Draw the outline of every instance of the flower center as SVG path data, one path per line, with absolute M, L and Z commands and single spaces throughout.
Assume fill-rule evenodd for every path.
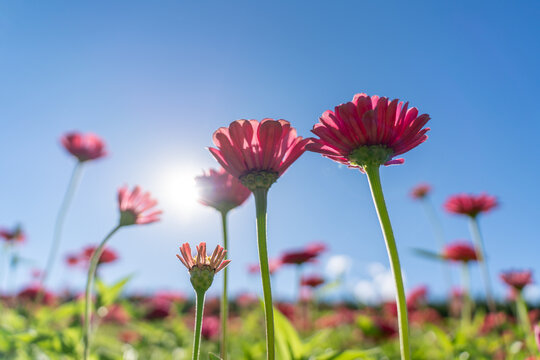
M 265 171 L 254 171 L 240 177 L 241 183 L 250 190 L 253 191 L 258 188 L 267 189 L 275 182 L 276 182 L 279 177 L 277 173 Z
M 349 162 L 353 165 L 362 167 L 371 166 L 379 166 L 384 164 L 390 160 L 393 152 L 392 149 L 387 147 L 383 145 L 371 145 L 360 147 L 351 152 L 349 156 Z

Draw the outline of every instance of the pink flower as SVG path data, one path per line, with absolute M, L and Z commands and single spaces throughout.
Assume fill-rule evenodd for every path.
M 409 310 L 415 309 L 419 307 L 427 302 L 427 298 L 428 290 L 427 286 L 420 286 L 415 288 L 408 294 L 407 299 L 407 306 Z
M 444 205 L 445 208 L 448 212 L 458 214 L 467 215 L 471 217 L 475 217 L 481 213 L 487 212 L 494 208 L 498 205 L 496 198 L 492 196 L 485 194 L 478 195 L 478 196 L 466 194 L 458 194 L 460 195 L 455 195 L 449 198 Z
M 313 253 L 314 254 L 318 255 L 328 250 L 328 248 L 326 244 L 321 242 L 314 242 L 310 244 L 309 243 L 306 247 L 306 250 Z
M 540 352 L 540 327 L 539 325 L 535 325 L 534 328 L 534 336 L 536 341 L 537 347 L 539 350 Z
M 135 186 L 131 193 L 126 185 L 118 190 L 118 202 L 121 216 L 120 219 L 120 225 L 124 226 L 136 224 L 147 224 L 159 221 L 159 215 L 163 212 L 158 210 L 150 210 L 157 205 L 157 201 L 151 198 L 150 192 L 143 193 L 139 186 Z
M 289 264 L 300 265 L 307 262 L 313 262 L 318 255 L 318 253 L 313 253 L 315 252 L 306 249 L 295 251 L 290 251 L 283 254 L 280 261 L 284 264 Z
M 427 139 L 426 133 L 430 128 L 423 128 L 430 118 L 427 114 L 418 115 L 418 111 L 415 107 L 408 109 L 408 103 L 404 104 L 397 99 L 391 101 L 387 98 L 376 96 L 371 97 L 363 93 L 355 95 L 352 101 L 335 107 L 334 111 L 327 110 L 320 118 L 320 122 L 314 126 L 312 132 L 320 138 L 307 146 L 307 150 L 319 153 L 333 160 L 351 167 L 361 168 L 367 164 L 380 165 L 402 164 L 405 160 L 393 158 L 416 147 Z
M 201 176 L 196 177 L 195 180 L 200 193 L 199 202 L 204 205 L 212 207 L 219 211 L 226 212 L 234 208 L 243 204 L 247 199 L 251 193 L 239 180 L 228 173 L 223 169 L 218 170 L 210 169 L 209 171 Z
M 225 256 L 228 251 L 219 245 L 217 245 L 211 257 L 207 256 L 206 249 L 206 242 L 201 242 L 197 248 L 197 253 L 195 257 L 192 256 L 190 245 L 188 243 L 184 243 L 180 248 L 181 256 L 177 254 L 177 258 L 182 262 L 190 272 L 195 268 L 203 269 L 207 268 L 211 270 L 215 273 L 217 273 L 228 265 L 232 260 L 225 260 Z
M 116 324 L 123 325 L 127 324 L 131 319 L 130 315 L 122 305 L 116 304 L 112 304 L 106 308 L 107 311 L 103 318 L 103 322 L 112 323 Z
M 321 276 L 317 275 L 307 275 L 302 277 L 301 281 L 301 285 L 310 287 L 315 288 L 323 284 L 324 284 L 325 281 Z
M 55 295 L 51 292 L 43 288 L 39 285 L 31 285 L 21 290 L 16 297 L 24 301 L 30 301 L 34 302 L 40 297 L 43 305 L 53 305 L 57 299 Z
M 462 241 L 458 241 L 451 244 L 446 245 L 443 251 L 442 257 L 448 260 L 459 262 L 465 262 L 474 261 L 478 260 L 476 251 L 474 247 L 468 243 Z
M 66 133 L 61 139 L 61 142 L 65 149 L 74 156 L 81 162 L 97 159 L 103 157 L 107 154 L 105 150 L 105 145 L 102 139 L 95 135 L 90 133 L 84 134 L 77 132 Z
M 70 266 L 75 266 L 79 265 L 80 261 L 80 259 L 78 255 L 72 254 L 68 254 L 65 259 L 67 265 Z
M 109 248 L 104 248 L 100 257 L 97 264 L 103 264 L 115 262 L 118 258 L 117 253 L 113 250 Z M 95 246 L 88 246 L 84 249 L 79 257 L 79 261 L 89 264 L 90 261 L 97 247 Z
M 432 189 L 430 185 L 428 184 L 419 184 L 412 189 L 411 193 L 411 197 L 414 199 L 422 199 L 429 195 Z
M 0 238 L 4 239 L 7 243 L 11 243 L 11 244 L 24 242 L 26 240 L 26 236 L 20 225 L 17 225 L 15 228 L 11 229 L 0 229 Z
M 527 285 L 532 284 L 532 273 L 529 269 L 528 271 L 509 271 L 505 272 L 500 275 L 501 280 L 514 289 L 520 291 Z
M 220 328 L 220 321 L 218 317 L 214 316 L 207 316 L 203 318 L 203 321 L 201 329 L 201 333 L 204 339 L 211 339 L 215 338 L 219 334 Z
M 287 120 L 275 120 L 266 118 L 259 122 L 255 120 L 239 120 L 232 122 L 229 126 L 218 129 L 213 136 L 213 141 L 217 148 L 209 148 L 212 154 L 225 170 L 238 179 L 251 190 L 257 187 L 269 187 L 280 176 L 286 171 L 288 167 L 304 153 L 306 145 L 311 141 L 298 136 Z M 257 183 L 262 179 L 248 179 L 243 177 L 255 173 L 259 175 L 264 174 L 271 177 L 263 184 Z

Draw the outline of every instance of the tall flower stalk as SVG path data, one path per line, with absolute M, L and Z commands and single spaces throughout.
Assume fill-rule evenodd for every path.
M 335 107 L 334 111 L 329 110 L 323 113 L 319 121 L 311 131 L 320 138 L 307 146 L 308 150 L 319 153 L 335 161 L 366 173 L 374 205 L 377 212 L 395 282 L 401 356 L 402 360 L 411 360 L 407 309 L 400 264 L 397 248 L 381 185 L 379 169 L 381 165 L 403 164 L 404 159 L 394 159 L 394 157 L 405 153 L 427 140 L 426 132 L 430 129 L 423 126 L 431 119 L 427 114 L 418 115 L 417 108 L 408 108 L 408 103 L 404 104 L 397 99 L 390 101 L 388 98 L 363 94 L 356 94 L 352 101 Z
M 462 281 L 463 303 L 461 311 L 461 325 L 463 330 L 467 332 L 470 328 L 472 316 L 473 303 L 470 294 L 470 263 L 473 262 L 478 261 L 477 253 L 475 248 L 467 242 L 463 241 L 457 241 L 445 246 L 440 256 L 442 259 L 458 263 L 460 263 L 462 268 Z
M 85 291 L 85 305 L 83 331 L 83 342 L 84 348 L 83 359 L 88 360 L 90 355 L 91 325 L 92 311 L 91 294 L 97 267 L 106 245 L 113 235 L 122 227 L 138 224 L 147 224 L 159 221 L 159 217 L 161 211 L 152 209 L 157 205 L 157 201 L 151 198 L 150 192 L 143 193 L 137 185 L 131 192 L 126 185 L 118 190 L 118 202 L 120 214 L 120 219 L 118 225 L 114 227 L 98 246 L 92 255 L 90 260 Z
M 448 212 L 467 216 L 469 220 L 469 226 L 472 238 L 474 242 L 481 270 L 485 288 L 487 304 L 490 312 L 496 312 L 496 305 L 493 294 L 490 275 L 486 255 L 485 247 L 483 238 L 481 234 L 478 222 L 478 215 L 489 211 L 498 205 L 495 197 L 484 194 L 478 196 L 465 194 L 461 194 L 450 197 L 446 202 L 444 206 Z
M 267 212 L 268 192 L 273 183 L 287 170 L 289 166 L 303 154 L 306 146 L 311 141 L 298 136 L 288 121 L 282 120 L 264 119 L 260 122 L 256 120 L 239 120 L 232 122 L 229 126 L 218 129 L 213 136 L 214 144 L 218 147 L 209 149 L 212 154 L 228 173 L 235 177 L 254 194 L 256 213 L 257 238 L 264 303 L 266 332 L 267 360 L 275 360 L 275 343 L 273 309 L 267 242 Z
M 228 253 L 228 226 L 227 219 L 229 211 L 239 206 L 245 202 L 251 193 L 250 190 L 243 186 L 240 181 L 228 173 L 223 169 L 217 170 L 211 169 L 202 175 L 195 178 L 196 185 L 199 189 L 199 202 L 204 205 L 214 208 L 220 213 L 223 233 L 223 247 Z M 227 340 L 228 308 L 228 270 L 226 267 L 223 272 L 223 280 L 221 304 L 221 310 L 220 355 L 222 360 L 227 360 Z
M 43 287 L 54 267 L 60 246 L 65 219 L 77 188 L 82 174 L 83 166 L 86 162 L 98 159 L 106 156 L 105 144 L 102 139 L 92 133 L 84 134 L 76 132 L 72 132 L 65 135 L 61 138 L 61 142 L 64 148 L 73 156 L 78 160 L 74 167 L 65 193 L 60 207 L 57 214 L 54 227 L 52 243 L 44 270 L 41 275 L 41 283 Z
M 530 284 L 532 284 L 532 271 L 507 271 L 500 275 L 501 280 L 510 287 L 514 296 L 516 304 L 516 314 L 526 340 L 526 344 L 533 355 L 536 353 L 535 336 L 529 316 L 526 302 L 523 297 L 523 289 Z
M 197 247 L 197 253 L 195 257 L 192 256 L 191 248 L 188 243 L 183 244 L 180 248 L 181 255 L 177 255 L 178 259 L 186 266 L 190 274 L 190 279 L 196 295 L 196 316 L 194 330 L 194 338 L 193 345 L 192 360 L 198 360 L 200 356 L 200 346 L 205 298 L 206 293 L 212 284 L 215 274 L 226 267 L 231 261 L 225 259 L 227 251 L 222 247 L 218 245 L 210 257 L 207 256 L 206 249 L 206 243 L 202 242 Z

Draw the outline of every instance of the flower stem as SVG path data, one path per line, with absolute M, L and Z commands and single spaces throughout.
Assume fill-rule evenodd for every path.
M 88 360 L 90 353 L 91 309 L 91 291 L 97 267 L 101 256 L 105 246 L 109 239 L 120 229 L 121 225 L 117 225 L 103 240 L 96 249 L 93 254 L 90 261 L 85 292 L 85 307 L 83 331 L 84 355 L 84 360 Z
M 223 284 L 221 304 L 221 345 L 220 354 L 222 360 L 227 360 L 227 333 L 228 311 L 228 286 L 227 282 L 228 276 L 228 268 L 226 267 L 223 271 Z M 227 217 L 228 211 L 222 211 L 221 214 L 222 218 L 223 238 L 223 248 L 228 251 L 228 236 Z M 227 259 L 229 255 L 225 254 L 225 259 Z
M 463 262 L 462 269 L 462 277 L 463 299 L 462 315 L 461 324 L 463 332 L 468 332 L 470 326 L 472 314 L 472 304 L 470 296 L 470 275 L 469 266 L 468 262 Z
M 192 360 L 198 360 L 200 355 L 200 343 L 203 317 L 205 296 L 206 293 L 202 291 L 196 291 L 196 317 L 194 333 L 193 352 L 192 356 Z
M 532 354 L 536 354 L 537 350 L 535 344 L 534 335 L 532 331 L 532 326 L 529 318 L 527 306 L 525 302 L 522 294 L 522 290 L 518 290 L 520 291 L 516 291 L 516 305 L 518 318 L 521 324 L 525 338 L 526 338 L 526 343 L 528 347 Z
M 275 358 L 274 320 L 273 315 L 273 306 L 271 290 L 270 273 L 269 268 L 267 248 L 266 218 L 267 214 L 267 200 L 268 188 L 256 188 L 253 192 L 255 200 L 256 210 L 256 217 L 258 241 L 259 258 L 263 290 L 266 330 L 267 360 L 274 360 Z
M 496 312 L 496 307 L 493 295 L 490 277 L 489 274 L 488 265 L 485 256 L 485 248 L 483 238 L 481 234 L 477 218 L 475 217 L 470 217 L 470 231 L 475 243 L 475 246 L 480 267 L 481 267 L 485 288 L 487 304 L 490 312 Z
M 53 239 L 47 262 L 41 277 L 41 284 L 43 288 L 47 280 L 52 270 L 58 253 L 64 222 L 75 191 L 79 182 L 83 166 L 83 162 L 77 162 L 73 170 L 64 196 L 56 218 L 53 235 Z
M 367 175 L 369 184 L 381 227 L 385 240 L 390 263 L 396 286 L 396 299 L 398 314 L 400 347 L 402 360 L 411 360 L 409 340 L 409 332 L 406 300 L 398 253 L 393 232 L 386 205 L 380 179 L 379 169 L 379 165 L 374 166 L 365 166 L 364 169 Z

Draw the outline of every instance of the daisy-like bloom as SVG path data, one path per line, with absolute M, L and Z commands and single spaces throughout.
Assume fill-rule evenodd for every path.
M 65 259 L 67 265 L 70 266 L 75 266 L 79 265 L 80 261 L 80 259 L 78 255 L 74 254 L 68 254 Z
M 229 126 L 218 129 L 213 136 L 213 141 L 217 148 L 208 149 L 225 170 L 238 179 L 248 188 L 252 191 L 257 188 L 269 188 L 290 166 L 296 160 L 304 153 L 306 145 L 310 142 L 310 139 L 304 139 L 297 135 L 296 131 L 287 120 L 277 120 L 266 118 L 260 122 L 256 120 L 239 120 L 232 122 Z
M 301 250 L 285 252 L 281 258 L 281 263 L 284 264 L 300 265 L 309 262 L 314 262 L 316 257 L 318 256 L 318 253 L 305 249 Z
M 232 209 L 241 205 L 245 202 L 251 193 L 237 178 L 231 175 L 223 169 L 216 170 L 212 169 L 195 178 L 196 185 L 199 189 L 199 202 L 204 205 L 212 207 L 221 212 L 227 212 Z
M 120 225 L 123 226 L 137 224 L 147 224 L 159 221 L 159 216 L 163 212 L 159 210 L 152 210 L 157 204 L 157 200 L 151 198 L 151 194 L 148 192 L 143 192 L 139 186 L 135 186 L 131 192 L 126 185 L 118 190 L 118 202 L 120 213 Z
M 443 258 L 451 261 L 460 262 L 465 262 L 476 261 L 478 260 L 476 250 L 472 245 L 467 242 L 462 241 L 458 241 L 447 245 L 444 249 L 442 255 Z
M 186 266 L 191 276 L 191 282 L 195 290 L 205 292 L 211 286 L 215 274 L 227 266 L 230 262 L 230 260 L 225 260 L 225 256 L 227 252 L 225 249 L 218 244 L 210 257 L 207 255 L 205 242 L 201 242 L 196 248 L 198 252 L 193 257 L 189 243 L 184 243 L 180 248 L 181 255 L 177 254 L 178 259 Z
M 432 189 L 431 185 L 427 184 L 419 184 L 413 188 L 410 194 L 413 199 L 422 199 L 428 196 Z
M 466 215 L 472 217 L 476 217 L 478 214 L 488 212 L 498 206 L 497 200 L 494 196 L 483 194 L 479 195 L 459 194 L 450 197 L 444 205 L 445 209 L 450 213 Z
M 21 226 L 17 225 L 16 227 L 12 229 L 8 229 L 6 228 L 0 229 L 0 238 L 4 239 L 7 243 L 11 243 L 11 244 L 24 242 L 26 238 L 26 236 Z
M 501 274 L 500 275 L 501 280 L 509 286 L 516 290 L 520 291 L 526 286 L 532 283 L 532 273 L 529 269 L 524 271 L 508 271 Z
M 309 244 L 305 247 L 307 251 L 311 252 L 317 255 L 318 255 L 328 250 L 328 248 L 326 244 L 321 242 L 314 242 L 310 244 Z
M 65 149 L 74 156 L 81 162 L 98 159 L 107 155 L 105 148 L 105 144 L 101 138 L 94 134 L 90 133 L 84 134 L 77 132 L 70 132 L 61 137 L 61 142 Z
M 426 303 L 427 301 L 428 288 L 424 285 L 425 286 L 420 286 L 415 288 L 411 291 L 407 297 L 407 307 L 410 309 L 415 309 Z
M 109 248 L 104 248 L 98 261 L 98 264 L 105 264 L 115 262 L 119 258 L 116 252 Z M 89 246 L 84 248 L 79 258 L 79 260 L 84 262 L 89 263 L 96 250 L 97 246 Z
M 430 118 L 427 114 L 418 115 L 418 111 L 415 107 L 408 109 L 408 103 L 404 104 L 397 99 L 390 101 L 387 97 L 371 96 L 362 93 L 355 95 L 352 101 L 335 107 L 334 111 L 329 110 L 323 113 L 319 122 L 313 128 L 312 132 L 319 137 L 307 146 L 307 150 L 319 153 L 333 160 L 348 166 L 362 169 L 365 165 L 382 165 L 401 164 L 405 160 L 393 158 L 416 147 L 427 139 L 426 133 L 430 128 L 423 128 Z
M 315 288 L 325 283 L 325 279 L 318 275 L 307 275 L 302 277 L 301 281 L 301 285 L 313 288 Z

